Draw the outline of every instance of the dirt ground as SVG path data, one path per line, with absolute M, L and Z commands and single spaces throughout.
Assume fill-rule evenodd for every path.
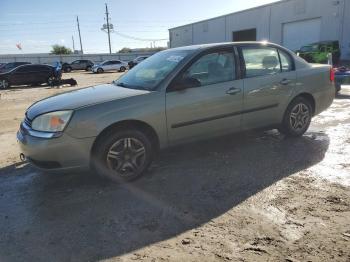
M 89 173 L 82 173 L 51 175 L 44 174 L 19 161 L 15 135 L 26 108 L 35 101 L 56 93 L 97 84 L 110 82 L 118 77 L 117 73 L 94 75 L 85 72 L 65 74 L 65 78 L 74 77 L 80 85 L 73 88 L 51 89 L 47 87 L 28 88 L 22 87 L 0 92 L 0 261 L 296 261 L 350 261 L 350 87 L 345 87 L 330 109 L 314 119 L 311 129 L 304 137 L 297 139 L 286 139 L 276 131 L 252 132 L 169 150 L 162 153 L 147 175 L 134 183 L 127 185 L 117 185 L 102 181 Z

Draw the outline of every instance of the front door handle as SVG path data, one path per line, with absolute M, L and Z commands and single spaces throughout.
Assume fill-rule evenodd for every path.
M 280 83 L 282 85 L 289 85 L 291 82 L 291 80 L 284 78 L 286 79 L 281 80 Z
M 235 95 L 241 92 L 241 89 L 237 88 L 230 88 L 226 93 L 226 94 L 231 95 Z

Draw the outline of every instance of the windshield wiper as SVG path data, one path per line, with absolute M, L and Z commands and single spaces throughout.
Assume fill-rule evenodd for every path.
M 113 85 L 114 84 L 121 87 L 127 87 L 127 85 L 122 82 L 113 81 Z

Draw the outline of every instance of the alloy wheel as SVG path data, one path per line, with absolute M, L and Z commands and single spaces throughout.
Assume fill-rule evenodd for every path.
M 300 131 L 304 129 L 308 126 L 310 119 L 311 116 L 309 107 L 306 105 L 302 103 L 298 103 L 300 104 L 295 105 L 291 112 L 290 117 L 290 125 L 296 132 Z
M 125 177 L 133 176 L 139 172 L 143 167 L 146 161 L 146 151 L 145 147 L 141 141 L 135 138 L 123 138 L 115 142 L 109 149 L 106 158 L 107 166 L 112 172 L 118 176 Z
M 7 80 L 1 80 L 0 83 L 0 89 L 4 89 L 8 88 L 9 84 Z
M 47 84 L 51 86 L 53 83 L 55 79 L 53 76 L 50 76 L 47 81 Z

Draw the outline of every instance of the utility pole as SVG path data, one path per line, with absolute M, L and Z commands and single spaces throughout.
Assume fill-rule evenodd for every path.
M 72 40 L 73 48 L 73 53 L 75 50 L 75 44 L 73 34 L 72 36 Z
M 110 28 L 109 19 L 109 15 L 108 10 L 107 3 L 105 4 L 106 8 L 106 18 L 108 38 L 109 46 L 109 52 L 111 55 L 111 47 L 110 32 Z
M 77 15 L 77 25 L 79 34 L 80 44 L 81 53 L 83 54 L 83 50 L 81 36 L 80 30 L 79 19 Z

